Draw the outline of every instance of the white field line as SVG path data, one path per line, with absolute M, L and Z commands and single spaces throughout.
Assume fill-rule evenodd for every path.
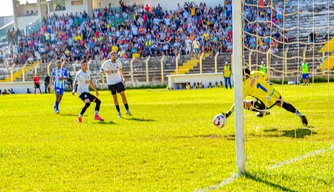
M 303 160 L 309 157 L 316 156 L 316 155 L 324 153 L 330 151 L 334 149 L 334 145 L 331 145 L 330 147 L 326 149 L 316 150 L 303 155 L 299 156 L 295 158 L 286 160 L 287 161 L 280 162 L 274 165 L 267 168 L 269 170 L 275 169 L 295 162 Z M 232 176 L 222 181 L 216 185 L 208 186 L 210 187 L 195 190 L 195 192 L 202 192 L 219 189 L 220 188 L 232 182 L 236 179 L 238 178 L 237 174 L 233 174 Z

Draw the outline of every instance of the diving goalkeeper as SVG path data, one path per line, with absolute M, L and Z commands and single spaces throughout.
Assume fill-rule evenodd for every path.
M 250 70 L 246 68 L 243 72 L 244 80 L 243 89 L 243 93 L 244 99 L 247 95 L 256 99 L 252 100 L 245 100 L 243 101 L 245 109 L 256 112 L 258 117 L 262 117 L 270 114 L 269 109 L 276 105 L 283 108 L 288 111 L 295 114 L 300 117 L 304 126 L 308 126 L 308 121 L 305 115 L 301 114 L 295 107 L 288 103 L 283 100 L 279 92 L 272 87 L 267 81 L 267 74 L 260 71 L 254 71 L 250 72 Z M 227 119 L 231 115 L 234 110 L 234 103 L 230 109 L 225 115 Z

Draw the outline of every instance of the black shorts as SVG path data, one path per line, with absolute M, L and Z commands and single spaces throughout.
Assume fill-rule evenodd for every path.
M 117 93 L 115 92 L 120 93 L 126 90 L 123 83 L 121 82 L 119 82 L 119 83 L 111 85 L 108 85 L 108 88 L 113 96 L 114 95 Z
M 252 101 L 252 105 L 253 105 L 255 109 L 263 110 L 270 109 L 274 106 L 278 104 L 281 104 L 282 100 L 281 97 L 275 102 L 276 103 L 270 106 L 271 107 L 266 107 L 264 103 L 258 99 L 256 97 L 256 99 Z
M 89 93 L 85 92 L 83 93 L 79 96 L 82 101 L 86 101 L 84 100 L 88 99 L 91 101 L 89 102 L 94 102 L 96 98 L 95 96 Z
M 34 88 L 40 89 L 40 84 L 38 83 L 39 84 L 34 84 Z

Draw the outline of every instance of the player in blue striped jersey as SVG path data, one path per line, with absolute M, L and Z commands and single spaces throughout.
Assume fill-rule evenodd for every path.
M 66 69 L 61 67 L 61 63 L 62 64 L 60 60 L 57 60 L 56 63 L 56 68 L 53 68 L 52 72 L 51 77 L 50 85 L 54 84 L 54 92 L 56 95 L 56 99 L 55 103 L 54 108 L 55 113 L 59 114 L 59 105 L 62 99 L 63 93 L 64 95 L 65 82 L 68 78 L 68 73 Z

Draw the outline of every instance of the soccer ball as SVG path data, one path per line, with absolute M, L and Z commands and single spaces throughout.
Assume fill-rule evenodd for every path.
M 220 114 L 219 114 L 215 116 L 213 120 L 213 123 L 216 128 L 223 128 L 226 124 L 226 117 L 224 115 Z

